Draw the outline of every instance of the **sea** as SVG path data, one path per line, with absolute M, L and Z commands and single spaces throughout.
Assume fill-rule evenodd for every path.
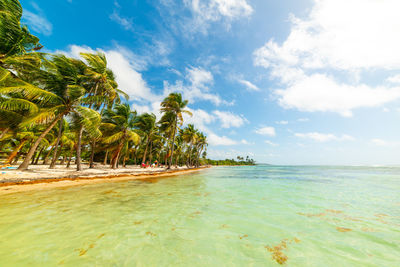
M 130 180 L 37 190 L 0 195 L 0 266 L 334 266 L 400 266 L 400 167 L 338 166 L 283 166 L 257 165 L 234 167 L 214 167 L 194 173 L 177 176 L 144 180 Z

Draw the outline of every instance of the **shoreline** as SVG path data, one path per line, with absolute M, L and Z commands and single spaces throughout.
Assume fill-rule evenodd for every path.
M 109 175 L 110 174 L 88 175 L 72 175 L 64 177 L 44 177 L 25 179 L 16 179 L 4 180 L 0 182 L 0 195 L 10 194 L 12 193 L 53 188 L 73 186 L 120 181 L 133 180 L 147 180 L 151 182 L 152 179 L 164 178 L 200 171 L 211 167 L 209 166 L 203 166 L 205 167 L 193 168 L 189 168 L 170 170 L 156 170 L 147 172 L 137 173 L 127 171 Z

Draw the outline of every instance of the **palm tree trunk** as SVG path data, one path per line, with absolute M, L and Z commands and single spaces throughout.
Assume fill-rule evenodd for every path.
M 4 129 L 2 133 L 0 135 L 0 140 L 3 138 L 10 129 L 9 127 L 5 129 Z
M 106 152 L 104 160 L 103 165 L 107 165 L 107 159 L 109 151 L 107 149 Z
M 52 146 L 43 159 L 43 163 L 41 164 L 46 165 L 47 164 L 49 155 L 50 155 L 54 148 L 54 146 Z
M 34 165 L 37 165 L 41 155 L 45 147 L 46 146 L 42 146 L 35 160 Z
M 5 162 L 5 164 L 10 164 L 12 161 L 17 155 L 19 151 L 27 141 L 27 139 L 22 139 L 20 143 L 13 151 L 9 156 Z
M 147 152 L 149 142 L 149 138 L 148 136 L 146 143 L 145 149 L 142 161 L 142 163 L 145 163 L 146 162 L 146 158 Z
M 94 168 L 94 156 L 95 152 L 96 140 L 93 140 L 91 146 L 91 152 L 89 164 L 89 168 Z
M 150 165 L 152 162 L 152 146 L 153 142 L 150 142 L 150 146 L 149 157 Z
M 171 152 L 170 159 L 168 164 L 168 168 L 166 169 L 171 169 L 172 162 L 174 149 L 174 146 L 176 134 L 177 122 L 175 122 L 173 134 L 173 140 L 171 146 Z
M 59 129 L 57 139 L 55 146 L 55 148 L 53 152 L 53 157 L 51 163 L 49 167 L 49 169 L 53 169 L 55 166 L 57 159 L 57 155 L 59 143 L 61 138 L 62 132 L 63 119 L 61 117 L 59 124 Z
M 122 149 L 123 145 L 123 141 L 121 140 L 120 144 L 118 146 L 116 151 L 115 151 L 111 161 L 111 167 L 112 169 L 116 169 L 117 167 L 120 154 L 120 152 Z
M 66 156 L 64 155 L 60 163 L 60 165 L 64 165 L 66 158 Z
M 72 156 L 73 148 L 72 148 L 69 153 L 68 159 L 69 157 L 66 168 L 69 168 L 70 167 L 71 159 L 72 161 Z
M 81 161 L 81 143 L 83 131 L 83 125 L 82 125 L 79 131 L 77 146 L 76 165 L 77 163 L 77 171 L 81 171 L 82 170 Z
M 29 163 L 36 150 L 38 146 L 42 140 L 50 131 L 62 117 L 65 114 L 61 113 L 53 120 L 47 128 L 38 138 L 34 143 L 28 152 L 28 153 L 24 160 L 18 168 L 18 170 L 24 170 L 28 169 Z

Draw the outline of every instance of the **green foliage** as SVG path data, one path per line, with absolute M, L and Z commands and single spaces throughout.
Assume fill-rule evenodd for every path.
M 247 156 L 245 161 L 243 157 L 238 156 L 237 159 L 239 160 L 232 159 L 218 160 L 204 159 L 205 164 L 209 165 L 218 166 L 235 166 L 252 165 L 256 165 L 256 162 L 252 159 L 251 159 Z

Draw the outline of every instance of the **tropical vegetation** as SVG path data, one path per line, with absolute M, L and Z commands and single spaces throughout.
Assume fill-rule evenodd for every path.
M 129 98 L 117 84 L 115 74 L 108 68 L 106 56 L 102 53 L 81 53 L 79 58 L 72 58 L 62 54 L 40 53 L 42 47 L 38 38 L 30 33 L 27 27 L 21 24 L 22 8 L 18 0 L 0 0 L 0 155 L 4 164 L 19 164 L 18 170 L 27 170 L 31 164 L 49 164 L 49 168 L 53 168 L 58 164 L 68 168 L 74 162 L 78 171 L 82 170 L 82 161 L 87 161 L 90 168 L 94 168 L 98 164 L 109 165 L 112 169 L 129 164 L 146 164 L 156 162 L 171 168 L 180 165 L 185 165 L 189 167 L 198 166 L 205 161 L 200 157 L 206 154 L 207 140 L 205 135 L 190 124 L 184 127 L 184 114 L 192 115 L 187 108 L 188 101 L 183 99 L 181 93 L 170 93 L 161 103 L 160 109 L 161 115 L 159 121 L 154 113 L 139 114 L 128 102 Z

